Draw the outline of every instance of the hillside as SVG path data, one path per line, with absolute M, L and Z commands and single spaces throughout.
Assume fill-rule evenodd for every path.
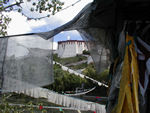
M 96 84 L 89 80 L 85 78 L 80 78 L 80 77 L 70 73 L 66 71 L 63 71 L 59 65 L 55 64 L 54 67 L 54 76 L 55 80 L 54 84 L 50 85 L 49 88 L 52 89 L 61 93 L 61 92 L 70 91 L 74 91 L 79 87 L 84 89 L 91 88 L 95 86 L 97 87 L 95 92 L 95 89 L 92 94 L 91 92 L 90 95 L 101 96 L 107 96 L 107 90 L 104 91 L 100 90 L 104 88 L 101 88 Z M 87 57 L 85 56 L 79 56 L 67 58 L 59 58 L 55 53 L 54 57 L 54 61 L 56 61 L 60 63 L 62 63 L 62 65 L 66 65 L 67 67 L 72 69 L 76 71 L 81 70 L 83 71 L 81 73 L 85 75 L 101 82 L 109 85 L 108 70 L 106 70 L 103 72 L 99 74 L 97 73 L 93 64 L 93 63 L 88 64 L 87 61 Z M 71 61 L 71 63 L 67 63 L 69 62 L 70 59 Z M 83 61 L 85 62 L 82 62 Z

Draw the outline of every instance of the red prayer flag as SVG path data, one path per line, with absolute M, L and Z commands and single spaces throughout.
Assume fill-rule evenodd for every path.
M 41 111 L 43 108 L 43 106 L 40 105 L 39 108 Z
M 102 97 L 96 97 L 96 99 L 100 98 Z

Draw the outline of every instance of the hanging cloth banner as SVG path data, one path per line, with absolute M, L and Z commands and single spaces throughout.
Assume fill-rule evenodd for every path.
M 18 91 L 31 88 L 48 85 L 52 83 L 53 83 L 53 66 L 52 68 L 53 63 L 52 59 L 53 45 L 53 39 L 45 40 L 38 35 L 26 35 L 22 36 L 17 36 L 12 38 L 8 38 L 4 37 L 5 38 L 0 38 L 0 84 L 0 88 L 2 92 L 11 92 Z
M 3 67 L 6 53 L 7 48 L 8 38 L 2 38 L 4 39 L 0 38 L 0 89 L 2 87 L 3 77 Z
M 120 83 L 120 88 L 118 102 L 114 109 L 113 109 L 112 113 L 139 113 L 139 109 L 138 94 L 138 86 L 139 76 L 137 60 L 137 54 L 135 50 L 134 42 L 133 37 L 132 37 L 128 35 L 126 37 L 126 42 L 127 44 L 125 54 L 123 68 L 122 73 L 122 77 Z

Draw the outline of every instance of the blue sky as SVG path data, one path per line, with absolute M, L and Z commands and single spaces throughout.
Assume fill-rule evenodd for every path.
M 58 27 L 64 24 L 73 19 L 73 17 L 77 15 L 82 8 L 89 3 L 93 1 L 94 0 L 81 0 L 81 1 L 72 7 L 69 8 L 60 12 L 55 15 L 48 18 L 43 19 L 39 20 L 33 20 L 27 21 L 27 18 L 21 15 L 20 13 L 16 12 L 11 12 L 7 14 L 12 18 L 12 20 L 9 26 L 8 30 L 8 34 L 10 35 L 26 33 L 37 32 L 42 32 L 49 31 Z M 69 39 L 74 40 L 82 40 L 82 39 L 77 31 L 66 31 L 68 32 L 64 32 L 60 33 L 54 37 L 54 40 L 55 42 Z M 30 2 L 26 2 L 22 5 L 23 9 L 23 12 L 30 17 L 38 17 L 43 16 L 49 14 L 46 12 L 41 14 L 37 13 L 30 12 L 30 8 L 31 4 Z M 65 3 L 64 8 L 74 3 L 79 0 L 60 0 L 63 1 Z M 25 1 L 27 0 L 23 0 Z

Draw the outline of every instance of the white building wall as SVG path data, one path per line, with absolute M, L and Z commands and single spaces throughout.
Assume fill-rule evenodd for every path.
M 61 57 L 64 51 L 63 44 L 58 44 L 58 50 L 57 51 L 58 57 Z
M 68 43 L 67 43 L 64 49 L 64 51 L 61 57 L 63 58 L 76 56 L 76 44 L 74 42 L 70 42 Z
M 80 53 L 78 52 L 78 48 L 77 44 L 79 43 L 75 42 L 76 46 L 76 54 Z
M 82 42 L 77 42 L 78 53 L 76 54 L 82 54 L 83 50 Z
M 58 44 L 58 48 L 57 53 L 58 53 L 58 57 L 64 58 L 76 56 L 78 54 L 82 54 L 83 52 L 83 50 L 87 50 L 87 47 L 86 47 L 84 42 L 82 41 L 64 41 Z

